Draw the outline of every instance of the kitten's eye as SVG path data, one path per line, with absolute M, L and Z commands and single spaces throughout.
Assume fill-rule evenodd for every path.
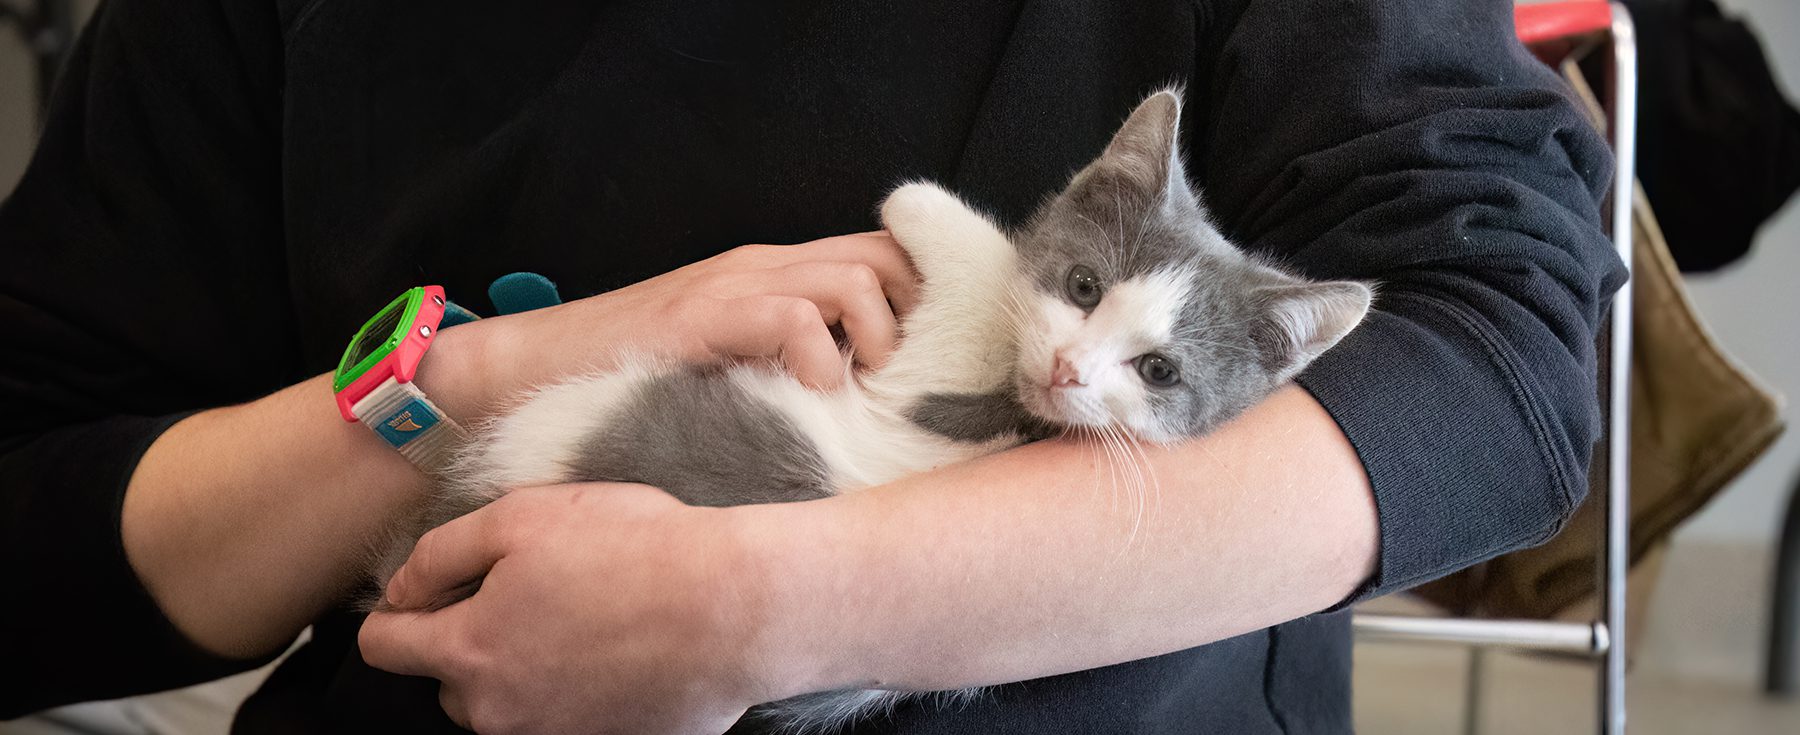
M 1144 354 L 1135 359 L 1135 366 L 1140 376 L 1149 384 L 1156 387 L 1170 387 L 1180 382 L 1179 372 L 1175 364 L 1170 360 L 1159 354 Z
M 1092 309 L 1101 300 L 1102 290 L 1099 278 L 1092 269 L 1082 265 L 1076 265 L 1070 271 L 1067 277 L 1066 287 L 1068 298 L 1076 305 L 1084 309 Z

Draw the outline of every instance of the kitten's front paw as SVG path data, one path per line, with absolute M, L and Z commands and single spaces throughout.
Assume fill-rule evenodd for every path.
M 976 246 L 978 240 L 1003 238 L 987 219 L 970 208 L 956 196 L 933 183 L 916 182 L 902 186 L 889 195 L 880 208 L 883 225 L 913 260 L 915 266 L 929 279 L 941 260 L 946 268 L 966 256 L 965 249 Z
M 902 186 L 890 194 L 881 206 L 881 217 L 885 228 L 911 253 L 956 220 L 958 213 L 967 210 L 956 197 L 935 184 L 924 182 L 914 182 Z

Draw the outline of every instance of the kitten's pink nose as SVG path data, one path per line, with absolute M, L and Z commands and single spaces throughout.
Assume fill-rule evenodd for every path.
M 1051 383 L 1053 387 L 1060 388 L 1085 385 L 1077 368 L 1063 353 L 1058 352 L 1055 357 L 1054 367 L 1051 376 Z

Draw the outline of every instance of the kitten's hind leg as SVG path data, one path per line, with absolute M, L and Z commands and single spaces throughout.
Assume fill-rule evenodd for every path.
M 933 184 L 915 183 L 898 188 L 880 207 L 884 225 L 907 252 L 923 281 L 920 302 L 902 323 L 903 338 L 895 354 L 879 375 L 880 383 L 916 397 L 925 394 L 981 394 L 1008 389 L 1014 353 L 1013 291 L 1017 276 L 1017 255 L 1010 241 L 998 227 L 950 193 Z

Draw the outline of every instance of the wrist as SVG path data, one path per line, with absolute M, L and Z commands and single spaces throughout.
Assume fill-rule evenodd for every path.
M 493 343 L 504 329 L 494 329 L 505 325 L 491 324 L 484 320 L 441 330 L 419 364 L 415 383 L 451 418 L 466 425 L 485 416 L 497 397 L 492 378 L 490 356 L 495 350 Z
M 827 500 L 724 508 L 733 517 L 738 559 L 734 560 L 743 594 L 753 611 L 747 616 L 746 659 L 757 666 L 765 702 L 814 692 L 876 686 L 864 640 L 858 633 L 868 586 L 875 584 L 855 568 L 863 555 L 852 550 L 856 534 L 849 533 L 844 504 Z

